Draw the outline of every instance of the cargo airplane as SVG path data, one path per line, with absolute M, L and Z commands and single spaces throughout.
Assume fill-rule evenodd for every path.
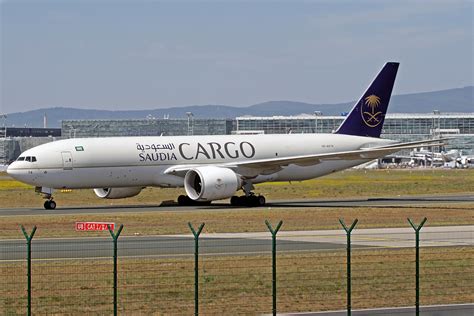
M 229 198 L 232 205 L 263 206 L 266 202 L 264 196 L 253 194 L 254 184 L 271 181 L 298 181 L 315 178 L 355 166 L 404 149 L 439 144 L 441 140 L 432 140 L 404 143 L 380 138 L 399 63 L 387 62 L 336 131 L 330 134 L 235 135 L 200 136 L 79 138 L 61 140 L 41 145 L 24 152 L 7 169 L 8 174 L 18 180 L 36 187 L 36 192 L 41 193 L 46 200 L 43 206 L 47 209 L 56 209 L 56 203 L 53 199 L 53 189 L 93 189 L 98 198 L 115 199 L 136 196 L 145 187 L 184 187 L 187 195 L 182 195 L 177 199 L 180 205 L 198 204 Z M 235 196 L 240 189 L 245 193 L 241 196 Z

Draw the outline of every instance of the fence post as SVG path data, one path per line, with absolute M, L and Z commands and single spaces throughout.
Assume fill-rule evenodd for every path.
M 111 225 L 108 225 L 108 228 L 109 232 L 113 239 L 114 250 L 113 251 L 114 270 L 113 271 L 114 278 L 113 283 L 114 281 L 113 288 L 113 298 L 114 312 L 114 316 L 117 316 L 117 303 L 118 305 L 117 298 L 118 281 L 117 274 L 118 276 L 117 264 L 118 258 L 117 251 L 118 239 L 123 228 L 123 224 L 121 224 L 116 234 L 111 228 Z
M 271 225 L 268 221 L 269 220 L 265 220 L 265 223 L 272 235 L 272 314 L 275 316 L 277 311 L 276 302 L 277 297 L 276 294 L 276 285 L 277 287 L 276 280 L 276 235 L 284 222 L 280 221 L 275 229 L 273 229 Z
M 351 314 L 351 233 L 358 221 L 358 219 L 355 219 L 355 220 L 349 228 L 347 227 L 342 219 L 339 219 L 339 221 L 343 227 L 346 233 L 347 239 L 347 315 L 350 316 Z
M 30 235 L 29 236 L 23 225 L 20 225 L 22 231 L 26 239 L 27 249 L 27 315 L 30 316 L 31 314 L 31 242 L 33 238 L 37 228 L 35 225 Z
M 416 249 L 416 289 L 415 288 L 416 296 L 415 302 L 416 306 L 416 315 L 418 316 L 420 311 L 419 312 L 420 291 L 419 286 L 420 288 L 419 275 L 419 233 L 421 229 L 427 220 L 426 216 L 422 221 L 418 227 L 416 227 L 410 218 L 406 218 L 412 227 L 415 231 L 415 235 L 416 243 L 415 247 Z
M 205 224 L 206 223 L 203 223 L 199 226 L 197 231 L 195 230 L 190 222 L 188 222 L 188 225 L 192 232 L 194 236 L 195 246 L 195 253 L 194 251 L 195 259 L 195 268 L 194 266 L 195 274 L 195 316 L 199 315 L 199 270 L 198 266 L 199 248 L 199 237 Z

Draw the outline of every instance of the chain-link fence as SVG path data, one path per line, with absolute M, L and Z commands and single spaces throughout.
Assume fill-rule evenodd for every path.
M 191 315 L 198 310 L 201 315 L 261 314 L 316 311 L 416 305 L 417 286 L 415 232 L 407 223 L 406 229 L 353 229 L 351 233 L 351 249 L 347 249 L 347 233 L 342 229 L 335 231 L 284 231 L 284 223 L 277 232 L 277 223 L 271 223 L 277 247 L 272 252 L 272 235 L 263 222 L 261 233 L 211 234 L 204 229 L 198 237 L 198 225 L 194 226 L 196 235 L 117 236 L 117 270 L 114 274 L 114 240 L 106 230 L 103 237 L 51 238 L 31 238 L 31 257 L 29 261 L 27 241 L 19 229 L 17 239 L 0 241 L 0 315 L 28 314 L 29 307 L 32 314 L 114 314 L 114 294 L 116 294 L 116 313 L 121 314 L 168 314 Z M 474 254 L 472 225 L 461 228 L 425 227 L 420 232 L 419 273 L 419 304 L 424 305 L 470 303 L 474 301 Z M 30 237 L 32 227 L 24 232 Z

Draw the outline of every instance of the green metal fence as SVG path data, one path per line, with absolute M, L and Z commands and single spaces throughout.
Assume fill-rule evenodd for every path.
M 353 309 L 393 306 L 416 306 L 425 305 L 473 302 L 474 296 L 474 250 L 472 244 L 466 244 L 445 233 L 420 232 L 426 219 L 418 226 L 409 221 L 415 231 L 401 233 L 357 232 L 357 218 L 349 228 L 340 220 L 344 230 L 323 232 L 284 232 L 281 220 L 274 228 L 268 221 L 262 224 L 262 232 L 249 234 L 214 234 L 206 232 L 204 222 L 196 229 L 188 222 L 192 235 L 148 236 L 120 236 L 123 226 L 105 237 L 56 239 L 34 238 L 35 228 L 30 235 L 22 226 L 24 239 L 0 240 L 0 315 L 49 314 L 116 314 L 151 313 L 208 315 L 219 314 L 249 314 L 335 310 L 347 309 L 349 315 Z M 423 235 L 429 244 L 423 247 Z M 397 246 L 386 246 L 393 241 Z

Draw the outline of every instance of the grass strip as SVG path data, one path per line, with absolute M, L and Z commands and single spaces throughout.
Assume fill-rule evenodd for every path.
M 99 314 L 112 311 L 112 261 L 108 259 L 99 260 L 54 261 L 33 260 L 33 310 L 35 314 L 84 314 Z M 161 259 L 155 258 L 119 258 L 119 308 L 122 313 L 173 314 L 193 314 L 193 257 Z M 200 290 L 201 310 L 203 314 L 244 314 L 269 313 L 271 309 L 271 255 L 255 255 L 251 256 L 200 257 Z M 300 312 L 345 309 L 345 251 L 336 251 L 295 253 L 278 252 L 278 312 Z M 414 249 L 353 249 L 353 309 L 394 306 L 413 306 L 415 297 L 414 260 Z M 421 304 L 426 305 L 473 302 L 474 298 L 474 282 L 470 276 L 474 275 L 474 253 L 472 247 L 440 247 L 421 249 Z M 16 315 L 25 313 L 25 263 L 2 263 L 0 286 L 0 314 Z M 450 259 L 451 265 L 439 263 Z

